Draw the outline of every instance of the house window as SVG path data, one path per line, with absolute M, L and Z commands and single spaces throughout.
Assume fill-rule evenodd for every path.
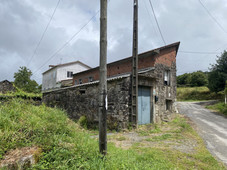
M 75 80 L 74 84 L 77 85 L 77 80 Z
M 170 100 L 166 100 L 166 110 L 172 110 L 172 101 Z
M 72 78 L 73 76 L 73 72 L 69 71 L 67 71 L 67 78 Z
M 79 84 L 82 84 L 82 79 L 79 79 Z
M 170 86 L 168 85 L 170 85 L 170 71 L 168 70 L 167 69 L 164 73 L 164 85 Z
M 88 79 L 90 83 L 91 82 L 93 81 L 93 77 L 89 77 Z

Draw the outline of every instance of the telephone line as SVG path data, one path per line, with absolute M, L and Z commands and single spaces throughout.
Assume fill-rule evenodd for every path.
M 151 0 L 149 0 L 152 11 L 157 25 L 159 32 L 164 43 L 166 46 L 166 43 L 160 28 L 156 15 L 152 4 Z
M 27 65 L 28 67 L 29 65 L 33 59 L 36 54 L 37 50 L 41 43 L 44 37 L 45 33 L 46 33 L 48 28 L 50 24 L 57 9 L 60 2 L 60 0 L 58 0 L 58 2 L 55 8 L 49 21 L 40 39 L 35 49 L 33 54 L 30 59 Z
M 61 51 L 75 38 L 88 24 L 97 16 L 100 11 L 99 9 L 95 14 L 96 15 L 93 15 L 87 23 L 82 26 L 78 32 L 77 32 L 66 42 L 47 59 L 45 63 L 40 66 L 37 70 L 35 70 L 33 74 L 34 74 L 43 67 L 44 67 L 46 63 L 50 61 L 52 59 Z
M 186 53 L 199 54 L 218 54 L 222 52 L 205 52 L 191 51 L 178 51 L 181 53 Z
M 227 32 L 223 27 L 216 19 L 210 12 L 202 2 L 201 0 L 198 0 L 201 5 L 205 10 L 208 14 L 213 20 L 222 30 L 223 31 L 227 34 Z

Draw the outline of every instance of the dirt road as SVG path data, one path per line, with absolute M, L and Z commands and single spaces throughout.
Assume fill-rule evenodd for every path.
M 226 166 L 227 166 L 227 118 L 224 117 L 215 113 L 213 113 L 207 109 L 206 109 L 198 103 L 192 102 L 179 102 L 178 101 L 177 106 L 179 113 L 183 114 L 187 116 L 197 125 L 199 133 L 202 137 L 206 143 L 208 150 L 216 157 L 222 161 L 223 161 Z

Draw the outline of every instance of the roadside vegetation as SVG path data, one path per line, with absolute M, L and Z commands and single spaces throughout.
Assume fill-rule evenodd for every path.
M 129 134 L 137 134 L 142 141 L 132 142 L 128 148 L 118 147 L 117 142 L 127 143 L 129 137 L 125 136 L 123 132 L 118 134 L 122 136 L 109 137 L 108 146 L 108 155 L 104 158 L 99 154 L 98 147 L 98 140 L 91 136 L 90 132 L 84 129 L 78 124 L 67 118 L 66 113 L 56 108 L 49 108 L 44 105 L 38 106 L 34 106 L 28 101 L 21 99 L 14 99 L 0 104 L 0 162 L 9 151 L 26 147 L 37 147 L 41 149 L 41 155 L 38 156 L 38 163 L 31 168 L 34 169 L 177 169 L 224 169 L 223 165 L 217 162 L 206 149 L 201 139 L 191 127 L 188 123 L 185 118 L 177 116 L 172 122 L 166 123 L 161 126 L 157 125 L 152 125 L 142 126 L 136 131 L 126 132 Z M 188 143 L 190 150 L 185 149 L 181 150 L 181 144 Z
M 191 73 L 186 73 L 182 75 L 177 76 L 177 100 L 180 101 L 191 101 L 212 100 L 220 100 L 220 101 L 224 100 L 225 95 L 224 92 L 225 87 L 225 83 L 227 79 L 227 51 L 225 51 L 220 55 L 222 56 L 217 56 L 217 59 L 215 64 L 211 65 L 211 68 L 209 68 L 210 72 L 205 72 L 199 71 Z
M 201 87 L 178 87 L 177 90 L 177 101 L 194 101 L 211 100 L 219 100 L 223 98 L 223 92 L 217 92 L 219 93 L 211 92 L 207 87 L 203 86 Z
M 211 110 L 213 110 L 217 112 L 221 113 L 227 116 L 227 104 L 226 104 L 223 102 L 219 102 L 219 103 L 212 105 L 207 106 L 205 107 Z

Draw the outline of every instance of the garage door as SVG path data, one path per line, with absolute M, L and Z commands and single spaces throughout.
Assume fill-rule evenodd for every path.
M 151 123 L 151 115 L 150 117 L 151 113 L 151 88 L 149 87 L 139 86 L 138 91 L 138 124 L 147 124 Z

